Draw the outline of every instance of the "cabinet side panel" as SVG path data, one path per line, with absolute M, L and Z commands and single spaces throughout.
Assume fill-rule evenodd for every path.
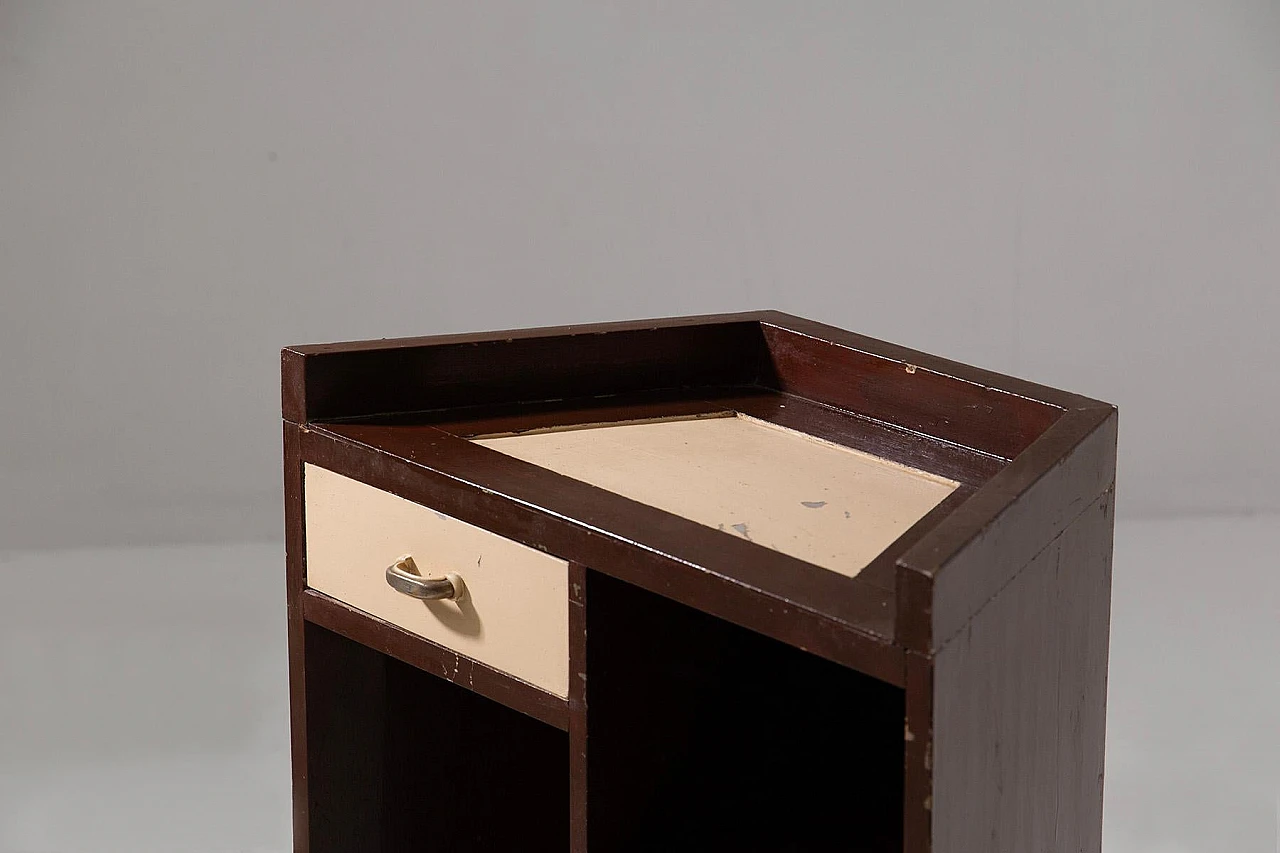
M 1068 529 L 1020 570 L 934 658 L 933 804 L 932 833 L 934 853 L 1053 851 L 1091 853 L 1100 851 L 1105 703 L 1113 514 L 1110 490 L 1090 505 Z
M 309 853 L 309 842 L 307 742 L 305 695 L 305 635 L 301 596 L 305 581 L 305 554 L 303 508 L 303 470 L 301 461 L 299 427 L 286 421 L 283 426 L 283 445 L 287 624 L 289 679 L 294 852 Z
M 1058 770 L 1060 781 L 1055 850 L 1090 853 L 1101 850 L 1106 703 L 1111 595 L 1114 509 L 1114 492 L 1104 495 L 1061 539 L 1058 580 L 1061 599 L 1075 603 L 1074 617 L 1064 623 L 1059 641 L 1061 659 L 1064 663 L 1059 672 Z

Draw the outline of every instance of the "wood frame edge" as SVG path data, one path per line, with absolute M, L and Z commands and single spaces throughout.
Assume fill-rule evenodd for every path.
M 899 558 L 896 565 L 897 641 L 910 650 L 932 655 L 952 632 L 947 630 L 937 637 L 936 589 L 939 582 L 950 572 L 961 571 L 954 565 L 961 556 L 993 528 L 1005 521 L 1020 503 L 1036 501 L 1035 487 L 1048 477 L 1063 470 L 1084 443 L 1118 422 L 1118 409 L 1105 403 L 1068 411 L 1025 451 Z M 1079 507 L 1075 516 L 1068 511 L 1044 526 L 1038 537 L 1040 548 L 1049 545 L 1093 500 L 1115 486 L 1115 442 L 1097 449 L 1103 466 L 1108 468 L 1101 480 L 1079 494 L 1054 494 L 1040 501 L 1067 501 L 1068 506 Z M 1037 552 L 1037 548 L 989 582 L 979 600 L 984 601 L 1010 581 Z
M 563 731 L 569 729 L 569 701 L 441 645 L 419 636 L 313 589 L 305 589 L 302 594 L 303 615 L 307 621 L 373 650 L 485 697 Z

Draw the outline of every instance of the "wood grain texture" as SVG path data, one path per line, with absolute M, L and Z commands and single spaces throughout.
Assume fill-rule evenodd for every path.
M 813 342 L 814 352 L 822 352 L 830 345 L 875 357 L 904 368 L 909 365 L 925 369 L 941 378 L 949 377 L 965 385 L 981 388 L 997 389 L 1015 397 L 1024 398 L 1035 406 L 1047 406 L 1064 410 L 1089 407 L 1099 404 L 1095 399 L 977 367 L 812 320 L 774 310 L 764 310 L 748 315 L 753 318 L 767 331 L 776 329 Z M 970 419 L 982 419 L 988 414 L 980 408 L 967 413 Z
M 985 386 L 927 366 L 932 359 L 916 353 L 898 353 L 921 362 L 907 361 L 830 340 L 818 340 L 783 327 L 763 325 L 773 376 L 766 384 L 780 391 L 790 392 L 967 447 L 977 448 L 1009 460 L 1018 454 L 1062 414 L 1059 407 L 1004 391 L 997 386 Z M 864 344 L 884 349 L 883 344 L 864 339 Z
M 1059 537 L 1032 559 L 937 654 L 933 662 L 932 853 L 1059 851 L 1063 853 L 1099 853 L 1100 841 L 1112 515 L 1110 491 L 1091 504 Z

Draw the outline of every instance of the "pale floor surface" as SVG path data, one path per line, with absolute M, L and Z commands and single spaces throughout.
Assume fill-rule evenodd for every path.
M 282 555 L 276 543 L 0 555 L 0 853 L 253 853 L 290 849 Z M 1123 522 L 1117 532 L 1108 746 L 1105 850 L 1109 853 L 1277 853 L 1280 849 L 1280 569 L 1274 542 L 1280 523 L 1276 517 Z

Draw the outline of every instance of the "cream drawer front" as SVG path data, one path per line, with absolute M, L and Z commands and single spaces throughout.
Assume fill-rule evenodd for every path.
M 425 507 L 308 463 L 304 475 L 307 586 L 561 697 L 568 695 L 568 568 L 566 562 Z M 466 592 L 461 601 L 422 601 L 396 591 L 387 584 L 384 571 L 402 555 L 411 555 L 422 577 L 440 577 L 452 572 L 462 577 Z

